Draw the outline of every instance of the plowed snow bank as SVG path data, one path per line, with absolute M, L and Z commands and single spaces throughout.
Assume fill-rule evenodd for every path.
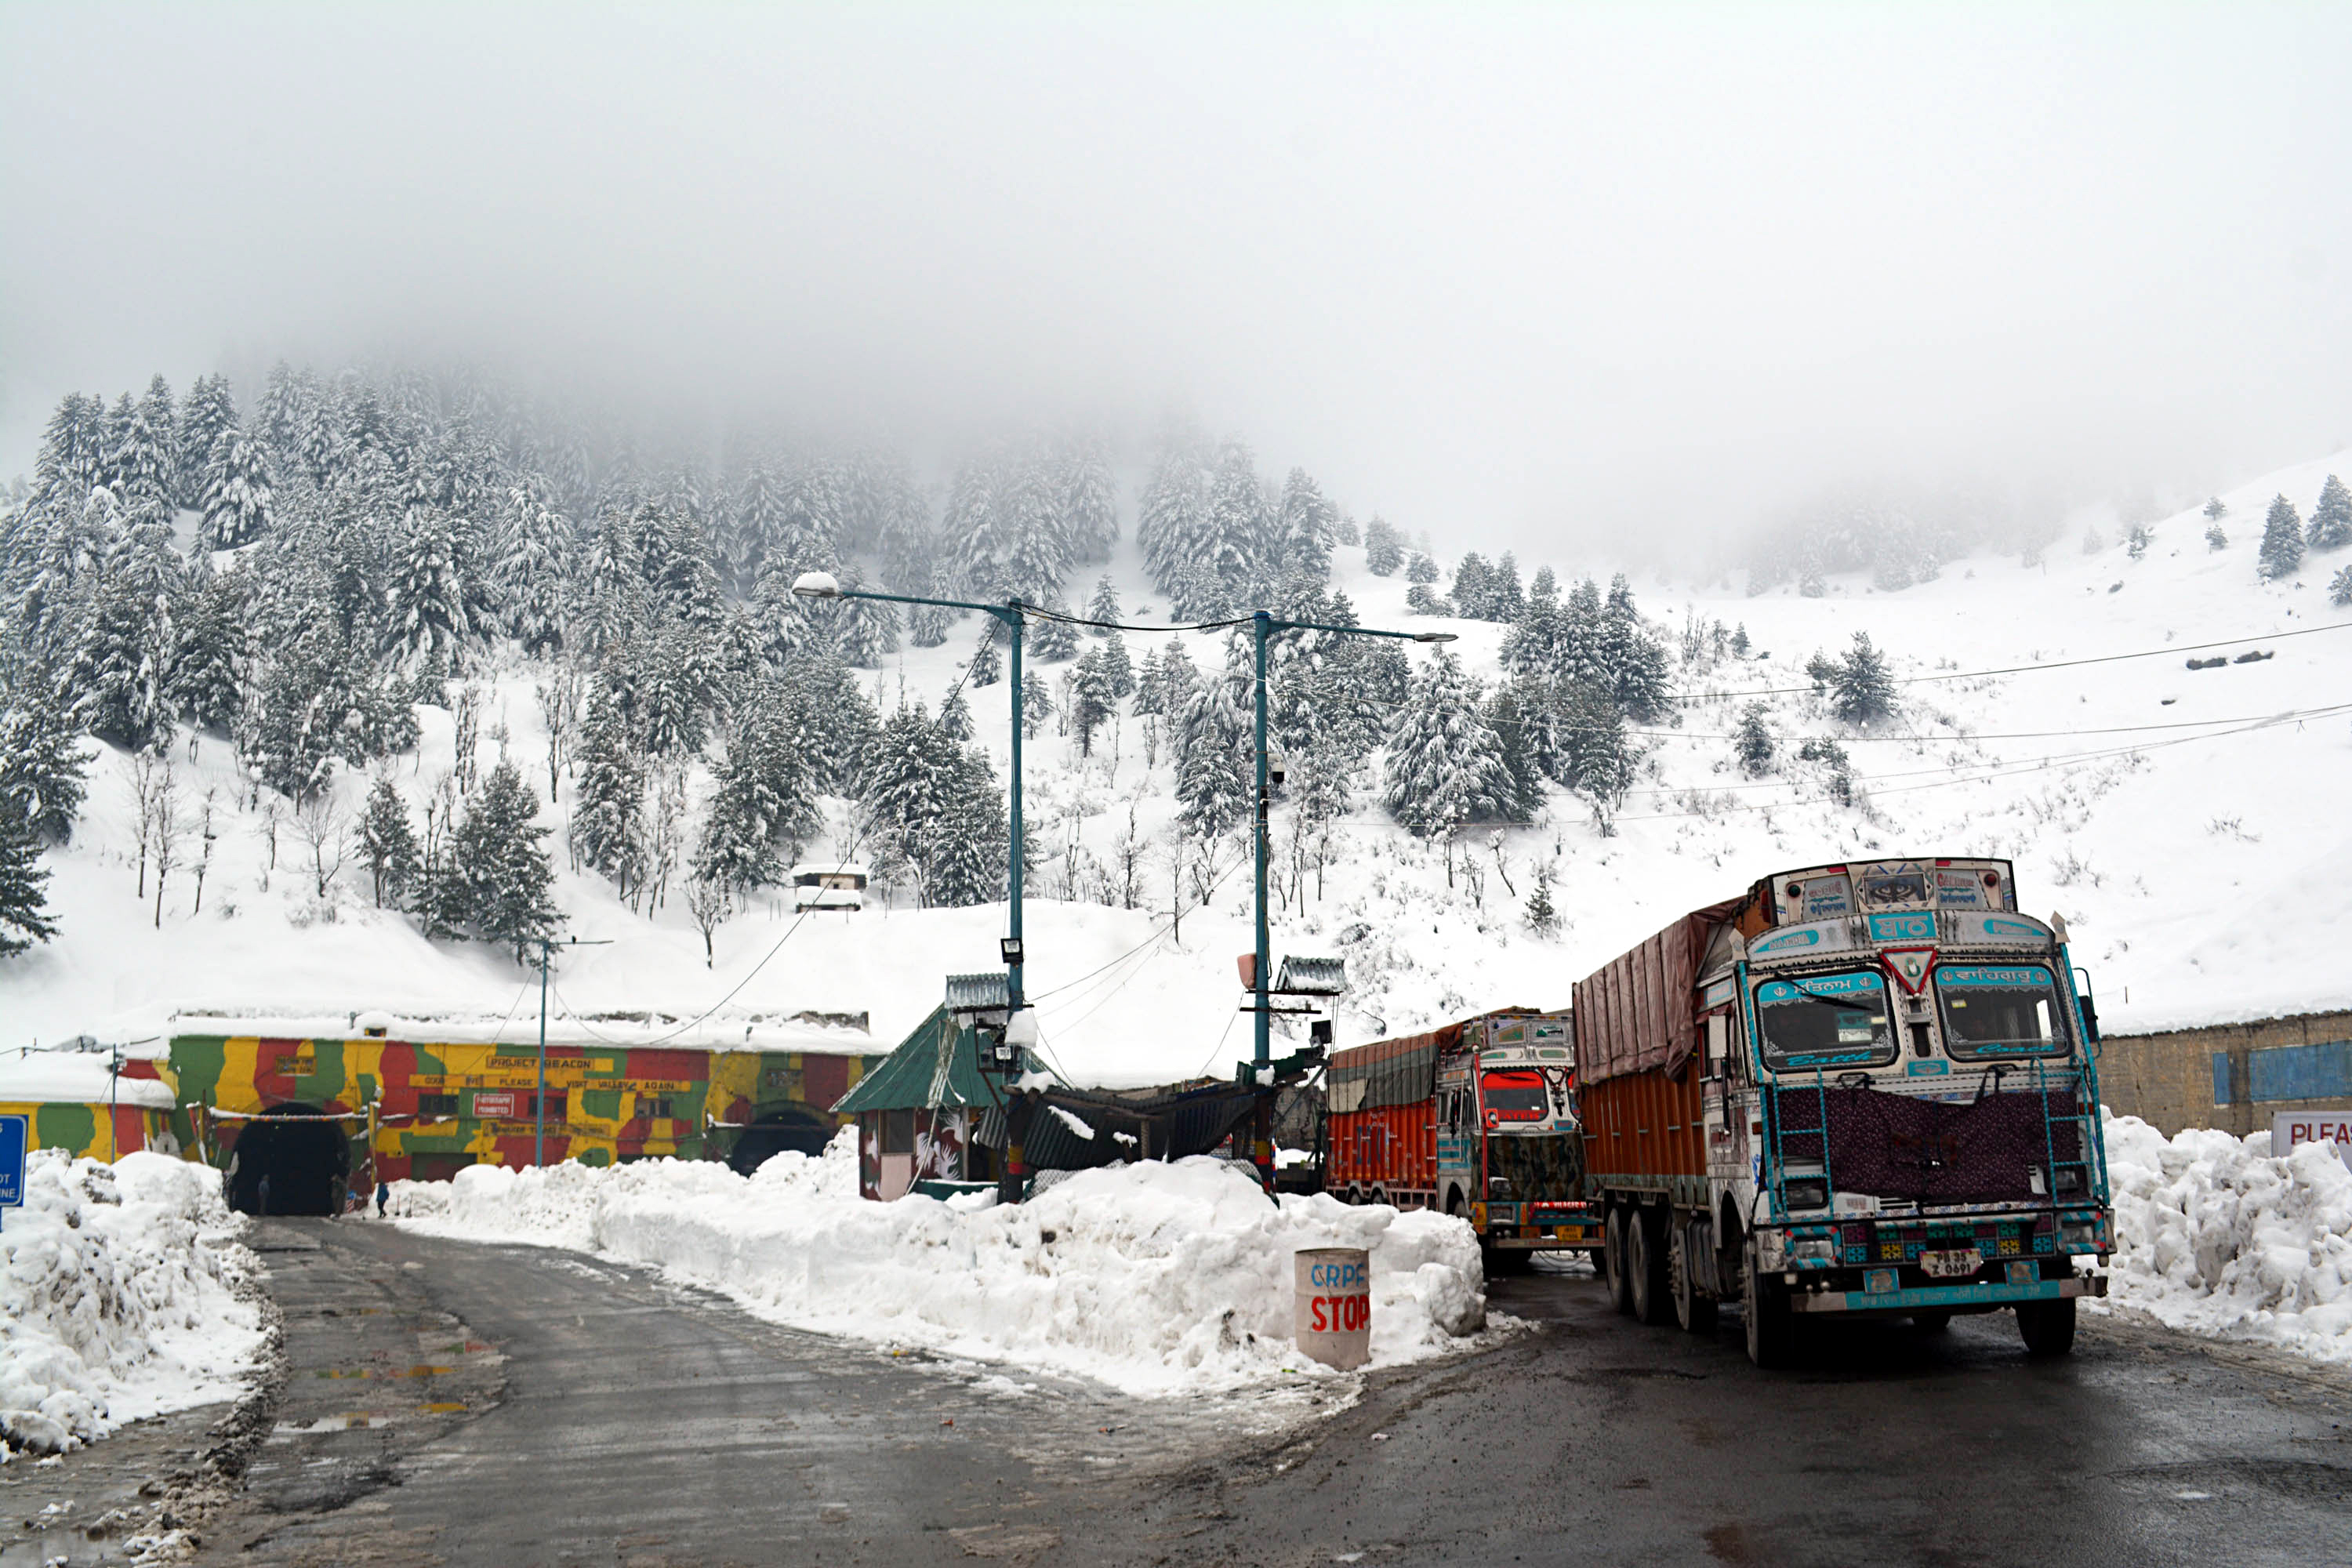
M 821 1158 L 782 1153 L 747 1180 L 715 1163 L 656 1161 L 596 1170 L 572 1163 L 536 1172 L 474 1166 L 447 1185 L 402 1184 L 403 1222 L 443 1235 L 589 1249 L 722 1290 L 763 1317 L 814 1330 L 1082 1374 L 1135 1394 L 1164 1394 L 1250 1384 L 1284 1373 L 1324 1375 L 1290 1343 L 1293 1252 L 1305 1247 L 1366 1247 L 1372 1261 L 1374 1365 L 1431 1357 L 1485 1324 L 1483 1279 L 1476 1243 L 1465 1224 L 1444 1216 L 1290 1196 L 1271 1204 L 1248 1177 L 1215 1160 L 1146 1163 L 1074 1174 L 1017 1207 L 997 1208 L 987 1198 L 870 1203 L 856 1196 L 854 1132 L 844 1132 Z
M 0 1242 L 0 1460 L 11 1451 L 58 1452 L 104 1436 L 122 1423 L 236 1395 L 265 1340 L 259 1311 L 234 1289 L 257 1267 L 254 1255 L 235 1238 L 242 1223 L 223 1203 L 217 1172 L 147 1152 L 132 1153 L 113 1165 L 47 1149 L 28 1155 L 24 1207 L 6 1214 Z

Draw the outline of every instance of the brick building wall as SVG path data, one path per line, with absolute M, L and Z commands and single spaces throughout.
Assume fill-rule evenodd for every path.
M 2269 1129 L 2277 1110 L 2352 1110 L 2352 1012 L 2340 1011 L 2136 1036 L 2106 1034 L 2099 1057 L 2101 1099 L 2116 1113 L 2137 1116 L 2168 1135 L 2188 1127 L 2216 1127 L 2241 1135 Z

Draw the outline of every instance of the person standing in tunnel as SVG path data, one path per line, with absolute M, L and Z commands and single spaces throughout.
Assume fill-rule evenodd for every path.
M 263 1215 L 268 1215 L 269 1212 L 271 1184 L 269 1174 L 265 1171 L 259 1177 L 257 1186 L 257 1212 Z

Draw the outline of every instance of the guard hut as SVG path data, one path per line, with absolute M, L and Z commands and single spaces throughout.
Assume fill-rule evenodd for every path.
M 796 912 L 809 910 L 853 912 L 862 910 L 870 875 L 868 867 L 851 864 L 833 865 L 803 864 L 793 867 L 789 874 L 793 892 L 793 907 Z
M 1003 974 L 950 975 L 945 999 L 875 1068 L 834 1106 L 835 1115 L 855 1115 L 859 1131 L 861 1195 L 886 1203 L 904 1195 L 919 1182 L 973 1183 L 994 1181 L 1001 1173 L 1000 1154 L 975 1142 L 983 1115 L 996 1105 L 1003 1092 L 983 1080 L 978 1063 L 979 1038 L 971 1019 L 1009 1005 Z

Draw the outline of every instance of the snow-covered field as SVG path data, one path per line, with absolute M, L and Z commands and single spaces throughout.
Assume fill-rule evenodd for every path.
M 1680 721 L 1641 737 L 1650 757 L 1611 837 L 1599 834 L 1581 803 L 1556 791 L 1542 821 L 1469 843 L 1474 875 L 1385 819 L 1364 787 L 1319 893 L 1275 911 L 1276 952 L 1342 953 L 1352 979 L 1342 1044 L 1502 1004 L 1564 1005 L 1571 982 L 1675 915 L 1778 868 L 1863 854 L 1946 851 L 2014 856 L 2028 907 L 2065 914 L 2111 1029 L 2125 1032 L 2352 1005 L 2335 936 L 2352 917 L 2352 822 L 2340 802 L 2352 765 L 2352 637 L 2325 591 L 2341 555 L 2313 555 L 2299 579 L 2260 583 L 2253 562 L 2263 508 L 2281 490 L 2307 513 L 2326 472 L 2352 473 L 2350 451 L 2256 479 L 2227 493 L 2231 544 L 2209 551 L 2196 510 L 2158 521 L 2142 559 L 2130 558 L 2111 519 L 2088 553 L 2079 519 L 2033 564 L 1979 555 L 1899 594 L 1832 579 L 1826 597 L 1637 579 L 1643 611 L 1675 634 L 1690 620 L 1745 626 L 1759 657 L 1678 668 Z M 183 813 L 212 797 L 216 839 L 199 914 L 184 862 L 161 901 L 140 896 L 128 763 L 102 753 L 72 846 L 47 856 L 60 938 L 0 969 L 0 1046 L 79 1034 L 159 1043 L 176 1010 L 320 1018 L 382 1006 L 434 1028 L 522 1039 L 537 1027 L 535 984 L 501 954 L 426 942 L 405 917 L 373 908 L 357 865 L 320 868 L 294 824 L 245 812 L 226 746 L 213 741 L 178 772 Z M 1165 857 L 1147 855 L 1139 909 L 1065 898 L 1068 844 L 1106 863 L 1129 822 L 1148 840 L 1173 814 L 1166 746 L 1147 768 L 1141 721 L 1128 714 L 1086 761 L 1050 729 L 1027 749 L 1029 823 L 1046 849 L 1029 880 L 1028 973 L 1051 1058 L 1075 1081 L 1127 1086 L 1219 1070 L 1243 1053 L 1231 957 L 1249 947 L 1249 879 L 1237 844 L 1208 902 L 1172 925 Z M 651 914 L 632 911 L 599 878 L 563 871 L 556 892 L 575 935 L 613 944 L 569 955 L 556 981 L 557 1034 L 629 1037 L 620 1011 L 700 1020 L 678 1043 L 720 1044 L 803 1010 L 871 1014 L 877 1041 L 891 1044 L 937 1001 L 943 973 L 990 965 L 1003 907 L 793 917 L 772 901 L 720 926 L 710 963 L 680 898 Z M 1907 679 L 1903 714 L 1874 734 L 1832 722 L 1801 670 L 1815 651 L 1837 652 L 1866 629 Z M 1339 549 L 1338 576 L 1367 625 L 1454 629 L 1471 669 L 1492 676 L 1503 626 L 1411 617 L 1402 578 L 1369 575 L 1360 549 Z M 502 670 L 482 721 L 484 763 L 508 749 L 544 788 L 544 750 L 528 665 Z M 881 700 L 940 700 L 974 635 L 969 623 L 943 648 L 908 650 L 870 679 Z M 1732 763 L 1728 733 L 1756 692 L 1782 746 L 1779 772 L 1750 780 Z M 397 767 L 414 805 L 452 759 L 450 714 L 425 708 L 423 752 Z M 1829 802 L 1821 767 L 1793 760 L 1799 740 L 1837 735 L 1861 784 L 1853 808 Z M 1530 935 L 1524 904 L 1538 863 L 1557 872 L 1558 934 Z M 2274 658 L 2189 672 L 2183 648 L 2247 637 Z M 1003 686 L 970 693 L 983 741 L 1008 762 Z M 1130 616 L 1164 606 L 1123 554 L 1120 588 Z M 560 830 L 571 807 L 570 782 L 541 820 Z M 1190 638 L 1196 664 L 1222 661 L 1216 640 Z M 1564 583 L 1609 563 L 1556 561 Z M 840 854 L 853 839 L 844 826 L 809 855 Z M 340 804 L 353 806 L 366 780 L 345 776 Z
M 215 1172 L 156 1153 L 132 1153 L 113 1165 L 43 1150 L 28 1157 L 25 1206 L 6 1213 L 0 1246 L 0 1463 L 18 1453 L 55 1453 L 105 1436 L 124 1423 L 238 1395 L 266 1345 L 261 1310 L 243 1288 L 257 1272 L 257 1259 L 236 1238 L 244 1223 L 223 1205 Z
M 590 1250 L 725 1292 L 752 1312 L 780 1322 L 871 1342 L 1082 1376 L 1138 1395 L 1251 1390 L 1339 1375 L 1302 1356 L 1292 1342 L 1293 1252 L 1308 1247 L 1365 1247 L 1372 1262 L 1374 1366 L 1416 1362 L 1469 1342 L 1486 1321 L 1478 1249 L 1465 1224 L 1443 1216 L 1289 1196 L 1272 1206 L 1244 1171 L 1205 1158 L 1075 1173 L 1015 1207 L 997 1208 L 987 1194 L 940 1203 L 916 1195 L 881 1205 L 856 1196 L 855 1132 L 845 1130 L 821 1158 L 781 1153 L 747 1180 L 717 1164 L 657 1160 L 598 1170 L 574 1164 L 522 1172 L 476 1166 L 448 1184 L 398 1184 L 400 1222 L 438 1235 Z
M 2111 1266 L 2109 1306 L 2142 1310 L 2174 1329 L 2268 1344 L 2319 1361 L 2352 1364 L 2352 1171 L 2323 1145 L 2305 1145 L 2289 1157 L 2271 1157 L 2267 1132 L 2242 1139 L 2211 1130 L 2186 1130 L 2169 1140 L 2136 1118 L 2108 1119 L 2106 1137 L 2119 1249 Z

